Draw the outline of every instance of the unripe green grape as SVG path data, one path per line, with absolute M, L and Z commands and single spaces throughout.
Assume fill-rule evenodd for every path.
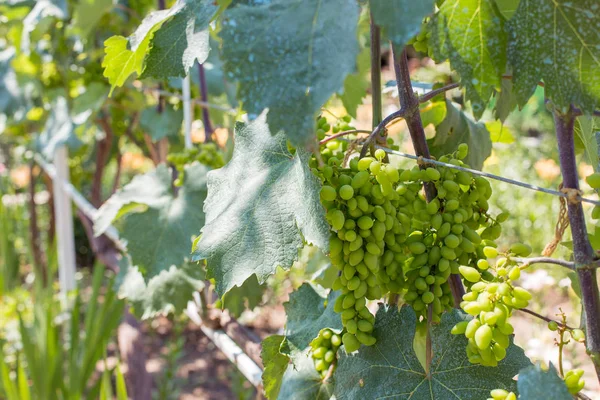
M 527 301 L 531 300 L 532 296 L 527 290 L 520 287 L 515 287 L 513 290 L 513 294 L 515 298 Z
M 343 335 L 342 339 L 345 349 L 347 353 L 351 353 L 359 349 L 361 344 L 358 340 L 356 336 L 347 332 Z
M 480 326 L 475 333 L 474 338 L 476 342 L 478 348 L 481 350 L 488 348 L 492 340 L 492 330 L 489 325 L 485 324 Z
M 333 334 L 331 338 L 331 343 L 334 347 L 338 347 L 342 344 L 342 340 L 340 335 L 336 334 Z
M 552 331 L 557 331 L 558 329 L 558 325 L 556 321 L 549 321 L 548 324 L 548 329 Z
M 357 323 L 355 319 L 351 319 L 347 321 L 346 322 L 345 327 L 348 332 L 352 334 L 356 334 L 358 327 Z
M 459 269 L 460 274 L 464 277 L 467 281 L 475 283 L 475 282 L 479 282 L 481 278 L 480 274 L 475 268 L 466 266 L 460 266 Z
M 428 291 L 424 293 L 423 294 L 421 297 L 422 301 L 426 304 L 429 304 L 433 302 L 435 298 L 434 294 L 432 292 Z
M 339 193 L 340 196 L 343 200 L 347 200 L 351 199 L 354 195 L 354 190 L 352 186 L 350 185 L 344 185 L 340 188 Z
M 585 333 L 580 329 L 575 329 L 571 331 L 571 335 L 575 341 L 581 342 L 585 340 Z
M 483 250 L 484 255 L 488 258 L 494 258 L 498 256 L 498 252 L 496 248 L 490 246 L 486 246 Z
M 332 209 L 327 212 L 327 217 L 331 224 L 333 229 L 336 231 L 343 228 L 345 220 L 345 217 L 343 212 L 337 209 Z
M 377 149 L 375 152 L 375 158 L 381 161 L 382 160 L 385 158 L 386 154 L 386 152 L 382 149 Z

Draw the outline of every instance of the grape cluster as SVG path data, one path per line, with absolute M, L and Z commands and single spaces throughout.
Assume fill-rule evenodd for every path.
M 406 241 L 411 257 L 407 260 L 405 267 L 408 289 L 404 297 L 405 301 L 412 306 L 417 314 L 427 318 L 429 305 L 432 309 L 432 321 L 439 322 L 442 312 L 451 308 L 453 303 L 448 280 L 451 273 L 458 273 L 462 269 L 477 271 L 477 262 L 481 255 L 485 242 L 483 238 L 494 239 L 500 235 L 501 229 L 499 221 L 505 217 L 493 219 L 488 215 L 488 200 L 491 195 L 491 187 L 488 181 L 480 177 L 475 178 L 469 173 L 444 167 L 430 167 L 420 170 L 416 165 L 413 169 L 401 171 L 401 180 L 415 191 L 425 182 L 436 187 L 437 197 L 428 203 L 421 198 L 409 206 L 399 209 L 411 217 L 411 232 Z M 441 157 L 440 161 L 460 166 L 467 166 L 462 160 L 468 155 L 468 146 L 462 143 L 454 154 Z M 477 231 L 483 228 L 481 236 Z
M 320 168 L 318 172 L 324 182 L 321 192 L 321 199 L 327 211 L 327 219 L 333 232 L 330 242 L 330 256 L 332 265 L 339 270 L 339 275 L 333 285 L 334 290 L 343 291 L 334 304 L 334 310 L 340 313 L 346 331 L 342 337 L 346 351 L 351 352 L 358 349 L 360 344 L 373 345 L 375 340 L 371 333 L 373 329 L 374 317 L 366 306 L 367 300 L 379 299 L 388 292 L 399 293 L 404 285 L 404 276 L 401 268 L 405 258 L 403 243 L 407 236 L 397 212 L 401 196 L 395 188 L 400 178 L 397 169 L 380 161 L 385 157 L 385 152 L 377 150 L 377 159 L 368 156 L 362 159 L 354 158 L 349 162 L 349 168 L 342 168 L 340 158 L 332 156 L 327 159 L 327 165 Z
M 568 390 L 572 395 L 576 395 L 578 393 L 583 389 L 585 385 L 585 381 L 582 377 L 584 372 L 582 369 L 574 369 L 576 370 L 571 370 L 566 373 L 564 377 L 565 384 Z
M 464 295 L 460 305 L 463 310 L 474 317 L 471 321 L 463 321 L 454 326 L 452 330 L 452 334 L 464 334 L 468 340 L 467 353 L 470 362 L 487 366 L 494 366 L 506 356 L 506 349 L 510 343 L 509 337 L 514 331 L 509 319 L 514 309 L 525 308 L 532 296 L 528 291 L 515 285 L 514 281 L 520 278 L 521 268 L 511 256 L 527 256 L 532 252 L 530 247 L 520 243 L 512 244 L 506 256 L 500 257 L 497 249 L 492 246 L 483 247 L 483 253 L 486 258 L 481 258 L 477 263 L 478 268 L 463 266 L 459 267 L 459 271 L 465 280 L 471 283 L 469 292 Z M 491 269 L 488 259 L 497 258 L 496 265 Z M 496 276 L 490 273 L 488 269 L 495 270 Z M 479 270 L 483 270 L 487 274 L 482 274 Z
M 175 182 L 175 186 L 182 186 L 184 179 L 184 169 L 186 165 L 196 161 L 213 169 L 221 168 L 225 163 L 221 152 L 219 148 L 216 144 L 211 142 L 212 143 L 203 143 L 196 147 L 186 149 L 181 152 L 176 153 L 172 153 L 167 156 L 167 161 L 175 167 L 178 172 L 178 178 Z
M 513 392 L 509 392 L 503 389 L 495 389 L 490 392 L 491 397 L 487 399 L 490 400 L 517 400 L 517 395 Z
M 320 373 L 322 377 L 326 376 L 332 364 L 335 366 L 337 350 L 342 345 L 342 337 L 329 329 L 323 329 L 315 339 L 311 343 L 312 353 L 312 357 L 314 361 L 315 369 Z
M 432 321 L 439 321 L 443 311 L 451 309 L 453 303 L 448 279 L 451 273 L 459 273 L 460 267 L 476 269 L 486 243 L 500 236 L 501 228 L 499 222 L 502 218 L 492 219 L 487 213 L 491 188 L 487 180 L 445 167 L 438 167 L 399 169 L 383 162 L 386 153 L 380 149 L 375 152 L 375 157 L 351 158 L 348 167 L 344 167 L 346 143 L 332 139 L 322 151 L 323 166 L 318 166 L 315 159 L 312 163 L 313 171 L 322 179 L 321 200 L 327 211 L 327 219 L 331 227 L 330 258 L 339 275 L 332 288 L 343 292 L 334 305 L 335 312 L 340 313 L 345 330 L 343 342 L 347 351 L 352 352 L 362 344 L 371 345 L 376 342 L 371 333 L 375 319 L 366 306 L 367 300 L 376 300 L 389 293 L 402 294 L 418 315 L 427 318 L 431 308 Z M 457 165 L 466 166 L 462 161 L 468 154 L 468 145 L 461 144 L 457 152 L 439 160 Z M 434 185 L 438 196 L 428 203 L 423 190 L 423 183 Z

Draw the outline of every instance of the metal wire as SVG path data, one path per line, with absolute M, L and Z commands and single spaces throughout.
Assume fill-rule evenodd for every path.
M 470 173 L 476 175 L 500 181 L 528 189 L 566 198 L 568 194 L 560 192 L 556 190 L 544 188 L 492 174 L 485 172 L 450 164 L 405 153 L 379 146 L 375 146 L 376 148 L 384 150 L 386 153 L 403 157 L 415 160 L 421 160 L 427 163 L 445 167 Z M 600 205 L 600 201 L 578 196 L 578 200 L 595 205 Z

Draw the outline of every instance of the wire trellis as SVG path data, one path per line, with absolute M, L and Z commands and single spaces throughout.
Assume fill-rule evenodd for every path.
M 410 159 L 417 160 L 417 161 L 421 160 L 426 163 L 445 167 L 470 173 L 476 175 L 518 186 L 531 190 L 537 191 L 556 196 L 567 198 L 568 194 L 556 190 L 544 188 L 527 183 L 496 175 L 485 172 L 459 166 L 439 161 L 421 157 L 379 146 L 375 146 L 376 148 L 384 150 L 386 153 L 399 156 Z M 600 205 L 600 201 L 579 196 L 576 198 L 580 201 L 596 205 Z

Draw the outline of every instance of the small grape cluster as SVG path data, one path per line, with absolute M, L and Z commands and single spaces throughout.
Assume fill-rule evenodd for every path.
M 531 248 L 525 244 L 517 243 L 512 245 L 505 257 L 497 258 L 495 268 L 496 277 L 487 271 L 490 267 L 489 261 L 485 258 L 479 259 L 477 266 L 486 272 L 485 277 L 476 268 L 465 266 L 459 267 L 460 273 L 470 285 L 469 292 L 464 295 L 460 305 L 463 310 L 474 317 L 471 321 L 463 321 L 454 326 L 452 330 L 453 334 L 464 334 L 468 340 L 467 353 L 470 363 L 494 366 L 506 356 L 506 350 L 510 344 L 509 336 L 513 333 L 514 329 L 509 320 L 513 310 L 526 307 L 532 296 L 528 291 L 515 285 L 514 281 L 520 278 L 521 268 L 512 256 L 528 256 L 531 252 Z M 492 246 L 487 246 L 482 249 L 484 254 L 488 259 L 499 257 L 498 250 Z
M 578 393 L 583 389 L 585 385 L 585 381 L 582 376 L 584 372 L 582 369 L 574 369 L 576 370 L 571 370 L 566 373 L 564 377 L 564 381 L 566 386 L 568 390 L 572 395 L 576 395 Z
M 337 120 L 333 126 L 330 124 L 324 116 L 319 116 L 317 119 L 317 138 L 320 140 L 324 139 L 329 132 L 335 134 L 339 132 L 354 130 L 355 128 L 350 125 L 351 119 L 350 115 L 345 115 Z
M 490 392 L 491 397 L 486 400 L 517 400 L 517 395 L 513 392 L 509 392 L 503 389 L 495 389 Z
M 212 143 L 203 143 L 196 147 L 189 148 L 177 153 L 172 153 L 167 156 L 167 160 L 178 172 L 178 177 L 175 182 L 175 186 L 182 186 L 184 179 L 184 170 L 185 166 L 196 161 L 213 169 L 221 168 L 225 163 L 223 156 L 219 148 L 216 144 L 211 142 Z
M 329 329 L 323 329 L 315 339 L 311 342 L 312 356 L 316 370 L 320 373 L 323 378 L 327 375 L 332 363 L 334 367 L 337 360 L 336 354 L 338 349 L 342 343 L 342 337 Z

